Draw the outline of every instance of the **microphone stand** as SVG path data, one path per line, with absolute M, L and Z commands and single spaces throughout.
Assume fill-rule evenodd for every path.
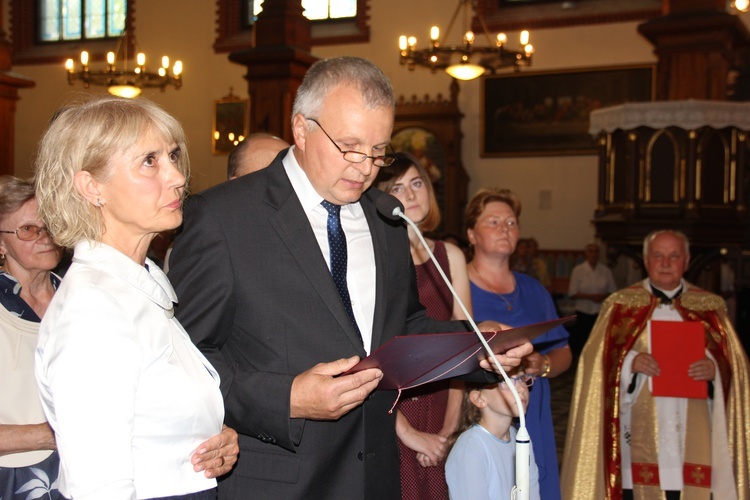
M 417 225 L 409 217 L 405 215 L 400 204 L 392 210 L 392 215 L 399 217 L 406 221 L 414 230 L 456 301 L 467 318 L 475 333 L 511 391 L 518 409 L 520 424 L 516 436 L 516 483 L 511 492 L 510 500 L 528 500 L 530 489 L 530 450 L 531 442 L 526 426 L 524 408 L 514 383 L 500 364 L 492 350 L 460 298 L 430 249 Z

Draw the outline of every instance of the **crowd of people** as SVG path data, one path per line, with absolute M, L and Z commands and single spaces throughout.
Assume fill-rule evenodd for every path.
M 439 228 L 440 212 L 430 176 L 417 156 L 389 150 L 396 102 L 388 77 L 366 59 L 342 56 L 314 63 L 296 94 L 291 117 L 293 144 L 267 134 L 252 134 L 230 157 L 227 182 L 188 197 L 189 159 L 183 127 L 163 109 L 145 99 L 93 98 L 58 111 L 42 137 L 32 182 L 4 175 L 0 185 L 0 498 L 137 499 L 509 499 L 516 480 L 516 421 L 523 412 L 530 439 L 529 498 L 542 500 L 604 498 L 750 498 L 747 427 L 750 423 L 749 365 L 720 298 L 683 280 L 689 261 L 689 242 L 683 234 L 668 229 L 647 235 L 642 251 L 648 278 L 619 291 L 593 242 L 570 277 L 569 296 L 575 300 L 577 322 L 570 334 L 562 325 L 496 355 L 502 367 L 483 359 L 477 372 L 405 391 L 394 407 L 395 392 L 377 389 L 384 375 L 380 368 L 357 369 L 358 362 L 398 335 L 471 331 L 471 317 L 487 332 L 558 319 L 547 267 L 534 238 L 520 238 L 521 199 L 509 189 L 485 188 L 474 194 L 465 211 L 469 254 L 452 242 L 420 236 Z M 707 387 L 707 399 L 653 396 L 649 380 L 662 374 L 649 342 L 652 321 L 699 322 L 704 339 L 704 357 L 692 360 L 685 376 Z M 558 464 L 551 403 L 551 380 L 566 372 L 579 357 L 562 470 Z M 418 230 L 382 210 L 384 199 L 396 198 Z M 58 269 L 64 248 L 73 250 L 72 264 Z

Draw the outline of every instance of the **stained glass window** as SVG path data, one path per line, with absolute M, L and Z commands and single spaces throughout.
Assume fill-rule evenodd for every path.
M 100 39 L 119 36 L 125 27 L 127 0 L 38 0 L 38 7 L 39 39 L 43 42 L 54 42 L 87 39 Z

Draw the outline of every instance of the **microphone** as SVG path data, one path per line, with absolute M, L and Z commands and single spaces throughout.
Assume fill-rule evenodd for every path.
M 438 262 L 415 222 L 405 215 L 402 203 L 392 195 L 382 192 L 376 195 L 375 204 L 379 213 L 390 220 L 403 219 L 413 228 L 419 239 L 451 293 L 454 299 L 464 313 L 484 348 L 501 374 L 508 387 L 511 391 L 518 409 L 520 424 L 516 436 L 516 483 L 511 492 L 511 498 L 515 500 L 528 500 L 530 491 L 530 451 L 531 441 L 526 427 L 524 408 L 514 384 L 497 359 L 494 353 L 471 316 Z
M 378 190 L 378 191 L 373 190 L 373 192 L 376 196 L 375 204 L 377 209 L 380 214 L 389 219 L 394 221 L 399 220 L 400 216 L 403 212 L 404 208 L 401 202 L 396 197 Z

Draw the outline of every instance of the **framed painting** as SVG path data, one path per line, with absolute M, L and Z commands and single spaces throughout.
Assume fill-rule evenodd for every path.
M 230 93 L 222 98 L 214 101 L 214 114 L 212 136 L 212 152 L 216 155 L 225 155 L 230 153 L 234 147 L 246 137 L 248 133 L 249 99 L 242 99 L 234 95 L 230 88 Z
M 482 156 L 536 156 L 596 154 L 596 139 L 589 134 L 589 116 L 592 110 L 627 102 L 652 101 L 654 93 L 654 67 L 649 65 L 583 69 L 573 71 L 525 72 L 485 78 L 483 84 L 483 105 Z

